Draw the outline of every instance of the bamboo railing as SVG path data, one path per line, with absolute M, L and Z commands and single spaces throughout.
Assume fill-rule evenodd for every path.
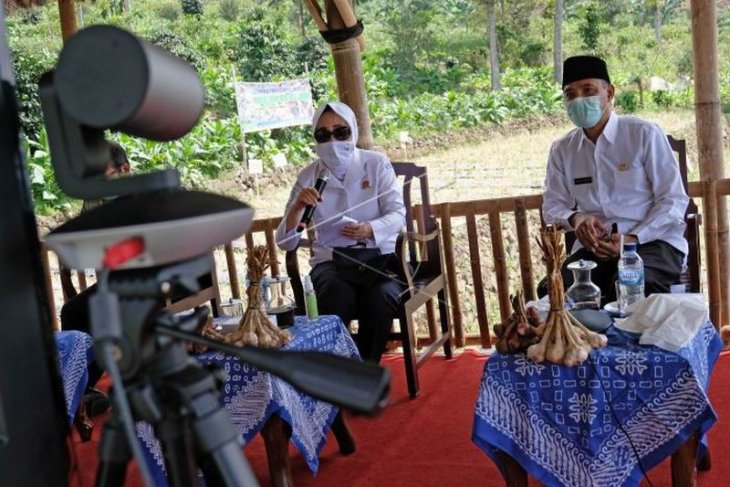
M 478 344 L 486 348 L 491 346 L 490 329 L 495 322 L 491 321 L 485 287 L 484 261 L 490 261 L 496 283 L 496 305 L 499 319 L 503 320 L 511 313 L 510 296 L 520 286 L 528 300 L 536 298 L 535 285 L 540 276 L 536 271 L 539 255 L 533 255 L 531 244 L 539 229 L 539 212 L 542 202 L 541 194 L 512 197 L 432 204 L 432 211 L 439 222 L 443 240 L 444 263 L 449 284 L 449 295 L 455 346 Z M 719 199 L 730 195 L 730 178 L 711 182 L 690 182 L 689 196 L 703 200 L 704 267 L 708 270 L 705 281 L 708 287 L 703 291 L 708 295 L 713 323 L 719 326 L 728 325 L 728 316 L 721 298 L 721 285 L 717 262 L 717 250 L 718 234 L 715 213 Z M 275 244 L 275 230 L 282 217 L 255 220 L 251 229 L 241 240 L 227 244 L 217 252 L 223 253 L 221 260 L 229 277 L 230 297 L 240 299 L 242 294 L 238 265 L 243 263 L 246 254 L 235 249 L 251 248 L 255 244 L 266 244 L 270 250 L 270 266 L 273 276 L 283 272 L 284 253 Z M 515 225 L 516 247 L 519 258 L 518 266 L 510 273 L 503 235 L 507 220 L 513 220 Z M 469 292 L 458 285 L 460 274 L 457 258 L 457 248 L 467 248 L 469 261 L 467 281 L 473 284 L 473 291 Z M 472 299 L 476 302 L 476 332 L 469 333 L 464 318 L 464 303 Z M 49 250 L 44 248 L 43 262 L 48 286 L 51 309 L 55 320 L 56 310 L 48 254 Z M 463 219 L 467 243 L 454 241 L 455 230 Z M 491 257 L 480 247 L 480 241 L 488 237 L 492 248 Z M 479 233 L 479 222 L 486 218 L 489 224 L 489 232 Z M 432 313 L 428 313 L 428 327 L 421 328 L 427 332 L 434 326 Z M 429 342 L 431 333 L 419 335 L 419 343 Z M 421 212 L 420 206 L 416 204 L 413 213 L 417 221 Z M 510 278 L 517 284 L 510 288 Z M 531 224 L 529 214 L 533 215 Z

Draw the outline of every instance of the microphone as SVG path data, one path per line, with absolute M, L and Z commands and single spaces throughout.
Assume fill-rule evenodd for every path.
M 310 222 L 314 212 L 315 208 L 313 205 L 307 205 L 302 216 L 299 224 L 296 229 L 297 233 L 301 233 L 307 226 Z M 315 183 L 314 189 L 318 192 L 320 196 L 325 188 L 328 178 L 326 169 L 323 169 L 319 174 Z

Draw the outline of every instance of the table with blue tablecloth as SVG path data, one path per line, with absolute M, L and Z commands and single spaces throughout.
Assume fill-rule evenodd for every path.
M 258 370 L 234 357 L 217 352 L 210 352 L 197 356 L 202 364 L 215 364 L 223 369 L 228 377 L 223 390 L 222 400 L 234 423 L 240 430 L 244 443 L 250 442 L 264 427 L 272 416 L 279 417 L 291 426 L 291 439 L 301 453 L 312 472 L 316 474 L 319 464 L 318 456 L 325 443 L 327 433 L 340 409 L 330 404 L 314 399 L 274 375 Z M 293 340 L 282 349 L 289 351 L 320 351 L 351 358 L 359 359 L 358 351 L 348 331 L 337 316 L 321 316 L 315 320 L 297 316 L 293 327 L 289 328 Z M 165 485 L 164 460 L 159 444 L 149 424 L 140 422 L 137 426 L 138 437 L 142 440 L 148 463 L 158 485 Z
M 69 424 L 73 423 L 74 419 L 88 382 L 88 364 L 93 358 L 93 340 L 91 336 L 79 331 L 59 331 L 54 334 L 60 369 L 62 378 Z
M 707 395 L 709 375 L 723 345 L 712 323 L 706 322 L 688 345 L 674 353 L 651 346 L 639 346 L 638 336 L 610 326 L 606 334 L 610 340 L 607 347 L 592 351 L 585 363 L 576 367 L 534 362 L 523 354 L 507 355 L 495 353 L 486 362 L 475 408 L 472 441 L 496 462 L 503 474 L 507 475 L 503 454 L 507 454 L 531 475 L 547 485 L 600 486 L 639 485 L 644 472 L 661 462 L 697 433 L 704 438 L 698 450 L 700 459 L 706 448 L 704 435 L 717 419 Z

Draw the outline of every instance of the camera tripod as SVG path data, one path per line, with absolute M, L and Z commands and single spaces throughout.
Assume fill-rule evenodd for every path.
M 198 343 L 239 358 L 260 369 L 276 374 L 304 392 L 325 401 L 358 411 L 372 414 L 384 406 L 389 386 L 389 373 L 378 366 L 320 352 L 291 352 L 236 346 L 202 337 L 197 331 L 207 318 L 208 308 L 196 308 L 192 314 L 180 317 L 163 310 L 164 297 L 177 294 L 193 294 L 199 290 L 198 282 L 211 272 L 210 257 L 202 256 L 185 261 L 158 267 L 115 271 L 108 275 L 108 283 L 102 276 L 96 295 L 91 298 L 92 329 L 98 351 L 104 345 L 113 344 L 114 356 L 106 349 L 102 355 L 105 368 L 118 367 L 131 409 L 131 418 L 114 406 L 110 420 L 105 423 L 99 448 L 99 463 L 96 486 L 122 486 L 131 453 L 128 443 L 130 434 L 129 420 L 150 422 L 162 446 L 169 483 L 172 487 L 197 485 L 199 467 L 207 485 L 249 486 L 258 484 L 243 454 L 239 432 L 218 400 L 224 376 L 203 366 L 188 354 L 186 342 Z M 109 304 L 109 296 L 114 294 L 119 304 Z
M 173 486 L 191 486 L 197 483 L 199 465 L 207 485 L 249 486 L 258 484 L 243 454 L 239 434 L 219 400 L 223 376 L 205 368 L 189 355 L 185 343 L 180 339 L 162 335 L 157 330 L 170 328 L 193 334 L 207 318 L 208 308 L 197 308 L 192 314 L 181 318 L 161 310 L 162 300 L 161 290 L 196 292 L 197 278 L 210 271 L 209 258 L 202 257 L 166 267 L 113 272 L 109 278 L 109 290 L 119 296 L 119 308 L 125 336 L 118 342 L 121 358 L 118 362 L 134 420 L 142 420 L 151 424 L 162 448 L 169 484 Z M 105 423 L 99 448 L 100 462 L 97 473 L 96 486 L 124 486 L 126 467 L 132 455 L 125 436 L 123 418 L 118 408 L 114 407 L 110 419 Z M 138 347 L 133 346 L 135 341 L 140 342 Z

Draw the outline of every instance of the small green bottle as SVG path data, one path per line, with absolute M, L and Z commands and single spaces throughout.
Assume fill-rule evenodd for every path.
M 316 296 L 310 275 L 304 275 L 304 288 L 305 306 L 307 315 L 310 320 L 314 320 L 318 318 L 318 309 Z

